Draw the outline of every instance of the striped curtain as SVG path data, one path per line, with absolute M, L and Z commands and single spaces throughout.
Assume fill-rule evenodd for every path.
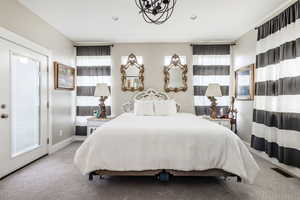
M 218 111 L 221 108 L 227 109 L 229 104 L 229 95 L 230 73 L 231 58 L 230 53 L 230 45 L 193 45 L 193 75 L 194 95 L 194 99 L 195 111 L 196 115 L 210 115 L 210 106 L 211 102 L 209 100 L 205 95 L 207 88 L 210 83 L 218 83 L 221 87 L 223 97 L 216 97 L 218 104 Z
M 256 84 L 253 123 L 253 128 L 251 146 L 256 149 L 267 153 L 270 157 L 277 158 L 279 162 L 289 165 L 300 167 L 300 74 L 300 1 L 298 1 L 283 12 L 258 28 L 257 57 Z
M 77 48 L 77 55 L 76 59 L 77 71 L 77 92 L 76 123 L 76 135 L 83 136 L 87 136 L 87 118 L 92 117 L 95 110 L 98 110 L 99 101 L 99 97 L 94 97 L 94 93 L 95 89 L 97 83 L 107 83 L 110 87 L 111 83 L 111 53 L 110 46 L 81 46 Z M 110 97 L 106 100 L 107 110 L 107 115 L 110 115 L 111 111 L 111 102 Z

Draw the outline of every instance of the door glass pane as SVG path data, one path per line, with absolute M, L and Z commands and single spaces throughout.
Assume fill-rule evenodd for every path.
M 11 54 L 11 114 L 12 152 L 13 157 L 31 150 L 39 146 L 40 142 L 40 83 L 39 79 L 40 65 L 38 61 L 31 59 L 27 57 L 15 54 Z

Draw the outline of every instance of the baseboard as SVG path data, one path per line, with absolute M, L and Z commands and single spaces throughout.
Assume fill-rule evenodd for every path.
M 86 136 L 75 136 L 77 135 L 73 136 L 73 141 L 83 141 L 88 137 Z
M 250 144 L 246 142 L 244 142 L 249 149 L 251 153 L 252 153 L 264 159 L 269 162 L 270 162 L 275 165 L 279 168 L 294 176 L 298 178 L 300 178 L 300 169 L 296 167 L 289 166 L 279 162 L 276 158 L 271 158 L 264 152 L 258 151 L 252 148 Z
M 71 138 L 68 138 L 56 144 L 51 146 L 49 150 L 49 154 L 52 154 L 63 148 L 67 146 L 73 142 L 73 137 L 69 137 Z

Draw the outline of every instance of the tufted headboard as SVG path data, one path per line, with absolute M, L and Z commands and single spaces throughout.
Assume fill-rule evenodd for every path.
M 134 109 L 134 101 L 137 100 L 167 100 L 171 98 L 166 94 L 167 93 L 157 91 L 153 89 L 150 88 L 146 90 L 141 92 L 136 93 L 131 100 L 123 104 L 122 107 L 123 112 L 132 112 Z M 177 104 L 177 110 L 179 113 L 180 109 L 180 105 L 178 104 Z

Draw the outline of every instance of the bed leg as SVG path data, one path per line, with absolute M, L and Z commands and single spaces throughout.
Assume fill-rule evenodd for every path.
M 89 181 L 93 181 L 93 173 L 91 173 L 93 172 L 89 173 Z
M 102 180 L 104 179 L 104 176 L 103 175 L 99 175 L 99 179 Z
M 237 182 L 240 183 L 242 182 L 242 180 L 240 176 L 237 176 Z
M 159 173 L 158 176 L 159 181 L 164 182 L 168 182 L 170 179 L 170 174 L 164 171 L 163 171 Z

